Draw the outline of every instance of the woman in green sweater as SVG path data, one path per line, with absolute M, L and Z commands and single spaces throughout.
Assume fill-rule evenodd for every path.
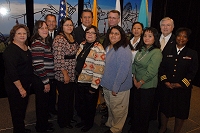
M 133 111 L 134 115 L 132 125 L 129 131 L 129 133 L 148 133 L 149 119 L 149 117 L 152 106 L 155 90 L 157 86 L 158 78 L 158 70 L 160 63 L 162 59 L 162 55 L 160 49 L 159 50 L 160 45 L 158 37 L 158 33 L 156 29 L 154 28 L 150 27 L 145 29 L 142 36 L 142 40 L 139 45 L 140 45 L 139 50 L 136 55 L 134 60 L 132 72 L 133 72 L 133 79 L 135 87 L 134 94 L 134 98 Z

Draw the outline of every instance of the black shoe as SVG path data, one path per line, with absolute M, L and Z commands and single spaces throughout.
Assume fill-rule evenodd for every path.
M 53 123 L 48 122 L 48 128 L 49 128 L 53 127 Z
M 129 130 L 128 129 L 128 133 L 133 133 L 133 131 Z
M 130 119 L 128 123 L 130 125 L 132 125 L 132 120 Z
M 110 129 L 104 132 L 105 133 L 113 133 Z
M 25 133 L 31 133 L 31 130 L 29 129 L 25 129 Z
M 45 130 L 37 130 L 36 128 L 36 132 L 54 132 L 55 129 L 53 128 L 49 128 Z
M 66 128 L 71 129 L 73 128 L 73 126 L 69 124 L 69 125 L 66 126 Z
M 80 128 L 84 126 L 85 124 L 82 122 L 78 123 L 74 126 L 77 128 Z
M 81 129 L 81 132 L 86 132 L 88 131 L 93 127 L 89 126 L 91 127 L 85 126 Z
M 51 119 L 52 117 L 53 116 L 49 113 L 48 115 L 48 119 Z
M 57 110 L 53 110 L 53 111 L 48 112 L 52 114 L 54 115 L 57 115 L 58 111 Z
M 108 117 L 108 113 L 107 113 L 103 115 L 102 114 L 101 119 L 109 118 Z
M 77 121 L 73 119 L 72 119 L 70 123 L 76 123 Z
M 54 132 L 55 129 L 53 128 L 49 128 L 45 131 L 48 132 Z

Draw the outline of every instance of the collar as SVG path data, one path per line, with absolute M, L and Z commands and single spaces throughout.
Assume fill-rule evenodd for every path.
M 82 24 L 81 24 L 84 31 L 86 30 L 84 29 L 88 28 Z
M 172 33 L 168 34 L 170 35 L 165 36 L 162 34 L 161 33 L 160 40 L 161 42 L 164 36 L 165 39 L 165 45 L 167 43 L 172 35 Z
M 182 51 L 185 46 L 180 49 L 178 47 L 176 46 L 177 53 L 179 50 Z

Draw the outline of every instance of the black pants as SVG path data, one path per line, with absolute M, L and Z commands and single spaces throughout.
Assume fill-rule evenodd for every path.
M 19 92 L 18 88 L 8 79 L 5 79 L 5 87 L 7 94 L 10 107 L 11 116 L 12 116 L 13 129 L 13 133 L 24 133 L 25 131 L 25 125 L 24 121 L 27 107 L 30 91 L 30 82 L 26 81 L 20 82 L 23 83 L 22 85 L 26 91 L 27 92 L 27 96 L 24 98 L 22 98 L 20 93 Z
M 57 97 L 56 90 L 56 80 L 54 79 L 50 79 L 50 87 L 49 96 L 48 109 L 51 114 L 52 111 L 52 113 L 56 111 L 56 95 Z
M 36 125 L 36 130 L 39 131 L 46 131 L 48 128 L 48 107 L 49 93 L 45 93 L 44 90 L 44 85 L 40 78 L 39 77 L 35 75 L 33 79 L 33 83 L 32 86 L 34 90 L 35 94 L 36 113 L 36 120 L 37 118 Z
M 81 119 L 81 121 L 85 123 L 85 126 L 90 127 L 92 127 L 94 122 L 95 112 L 96 114 L 96 109 L 99 93 L 99 89 L 97 89 L 96 88 L 95 93 L 91 94 L 89 91 L 90 87 L 91 89 L 91 84 L 83 83 L 78 83 L 75 94 L 76 100 L 78 99 L 79 103 L 78 102 L 78 106 L 80 110 L 77 110 L 77 112 L 79 115 Z
M 69 124 L 70 124 L 70 122 L 73 117 L 73 111 L 74 107 L 73 109 L 74 99 L 74 89 L 75 83 L 71 82 L 67 84 L 62 83 L 64 82 L 57 81 L 58 93 L 59 93 L 58 98 L 58 116 L 57 121 L 60 127 L 63 127 Z
M 134 102 L 133 113 L 134 111 L 133 119 L 131 127 L 131 130 L 135 133 L 148 133 L 149 123 L 149 118 L 153 103 L 154 96 L 155 92 L 155 88 L 143 89 L 136 89 L 135 87 L 134 92 Z
M 130 117 L 132 121 L 133 116 L 134 112 L 133 114 L 134 102 L 134 91 L 136 90 L 133 90 L 137 87 L 134 86 L 134 82 L 133 85 L 133 86 L 130 90 L 129 104 L 128 113 L 128 117 Z

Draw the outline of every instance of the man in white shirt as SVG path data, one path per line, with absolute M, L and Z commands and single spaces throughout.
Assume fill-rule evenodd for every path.
M 163 33 L 160 35 L 160 39 L 159 40 L 161 44 L 161 49 L 163 53 L 164 51 L 166 46 L 167 47 L 174 42 L 175 37 L 172 33 L 172 32 L 174 28 L 174 22 L 171 18 L 167 17 L 163 18 L 160 22 L 161 33 Z
M 47 24 L 49 32 L 50 40 L 49 38 L 50 46 L 52 46 L 53 40 L 57 34 L 57 29 L 56 31 L 57 25 L 56 16 L 52 14 L 48 14 L 45 16 L 45 20 Z

